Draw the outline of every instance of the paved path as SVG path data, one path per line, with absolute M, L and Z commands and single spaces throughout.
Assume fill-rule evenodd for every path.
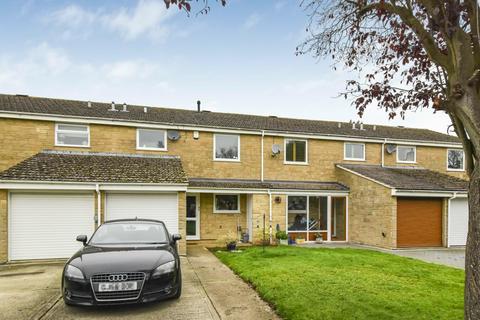
M 200 246 L 192 246 L 188 248 L 188 258 L 197 276 L 208 295 L 208 296 L 219 315 L 221 319 L 242 319 L 240 320 L 251 319 L 266 320 L 279 318 L 272 310 L 269 305 L 262 300 L 255 291 L 215 257 L 210 251 Z
M 51 319 L 140 319 L 144 320 L 151 319 L 200 320 L 215 320 L 219 319 L 218 315 L 212 305 L 200 282 L 187 258 L 181 258 L 183 280 L 182 295 L 180 299 L 176 300 L 170 300 L 140 305 L 136 305 L 108 307 L 94 308 L 70 307 L 65 305 L 61 299 L 54 305 L 54 307 L 41 318 L 42 320 Z

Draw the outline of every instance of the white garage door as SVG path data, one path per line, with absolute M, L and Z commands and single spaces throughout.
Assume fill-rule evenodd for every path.
M 450 224 L 448 242 L 450 246 L 461 245 L 465 245 L 466 243 L 468 228 L 468 200 L 463 198 L 458 198 L 450 200 L 449 220 Z
M 145 194 L 111 193 L 107 194 L 106 211 L 106 219 L 109 220 L 135 218 L 153 219 L 163 221 L 170 233 L 178 233 L 178 214 L 177 193 Z
M 65 258 L 69 257 L 81 247 L 81 243 L 76 241 L 76 235 L 85 234 L 90 237 L 94 230 L 94 194 L 68 194 L 12 193 L 10 200 L 9 234 L 10 260 L 36 259 Z

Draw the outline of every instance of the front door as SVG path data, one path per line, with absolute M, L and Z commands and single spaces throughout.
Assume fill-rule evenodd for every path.
M 200 240 L 200 216 L 199 199 L 199 195 L 187 195 L 186 200 L 186 240 Z

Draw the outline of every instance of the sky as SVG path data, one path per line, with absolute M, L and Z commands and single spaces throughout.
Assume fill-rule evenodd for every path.
M 206 15 L 195 15 L 198 8 L 190 16 L 176 8 L 166 10 L 163 0 L 108 0 L 102 1 L 2 0 L 0 4 L 0 35 L 3 40 L 0 52 L 0 92 L 4 93 L 59 98 L 122 103 L 189 109 L 196 109 L 196 100 L 201 100 L 203 110 L 338 121 L 360 120 L 349 100 L 338 97 L 348 79 L 355 79 L 359 76 L 341 68 L 334 71 L 330 60 L 318 60 L 309 55 L 295 56 L 295 49 L 306 37 L 307 16 L 296 0 L 228 0 L 226 7 L 222 7 L 213 0 L 209 0 L 211 11 Z M 362 119 L 364 123 L 426 128 L 445 133 L 450 122 L 447 116 L 428 109 L 407 113 L 405 121 L 399 118 L 389 121 L 386 112 L 371 106 Z

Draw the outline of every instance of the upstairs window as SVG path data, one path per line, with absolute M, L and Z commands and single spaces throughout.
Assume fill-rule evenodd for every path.
M 164 130 L 140 129 L 137 129 L 137 149 L 146 150 L 163 151 L 167 151 L 167 146 L 166 131 Z
M 346 142 L 344 146 L 344 160 L 349 160 L 364 161 L 365 159 L 365 144 L 361 143 L 350 143 Z
M 285 139 L 285 163 L 298 164 L 307 164 L 307 141 L 305 140 Z
M 447 154 L 447 170 L 452 171 L 464 171 L 465 169 L 464 156 L 464 151 L 460 149 L 448 149 Z
M 240 161 L 240 135 L 216 134 L 214 136 L 214 160 L 225 161 Z
M 89 125 L 65 124 L 56 124 L 55 131 L 55 145 L 58 146 L 84 147 L 89 147 L 90 143 L 89 134 Z
M 416 148 L 413 146 L 397 146 L 397 162 L 402 163 L 415 163 L 416 161 Z

